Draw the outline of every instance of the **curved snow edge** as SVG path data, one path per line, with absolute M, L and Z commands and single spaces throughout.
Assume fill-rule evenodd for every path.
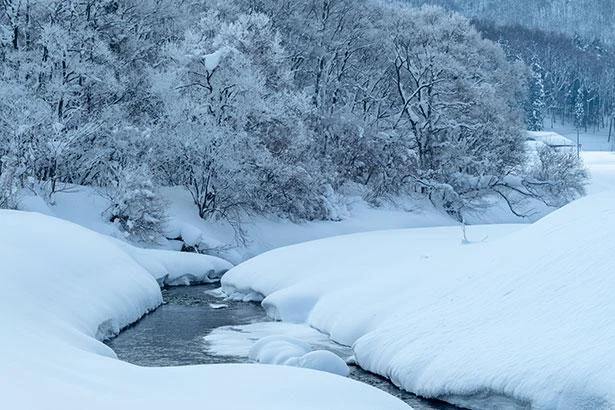
M 117 360 L 113 350 L 99 341 L 132 323 L 162 302 L 160 288 L 153 276 L 115 243 L 107 238 L 72 223 L 34 213 L 0 210 L 0 277 L 4 291 L 0 303 L 0 329 L 5 329 L 0 340 L 0 394 L 3 408 L 22 409 L 108 410 L 191 408 L 202 406 L 205 400 L 210 407 L 228 407 L 228 397 L 232 394 L 234 407 L 273 410 L 293 408 L 299 410 L 352 408 L 358 410 L 399 410 L 409 408 L 402 401 L 373 387 L 326 373 L 279 366 L 243 365 L 213 365 L 157 368 L 137 366 Z M 215 271 L 227 268 L 223 262 Z
M 114 317 L 103 321 L 98 326 L 94 338 L 99 341 L 104 342 L 117 336 L 124 330 L 136 324 L 147 315 L 158 309 L 163 303 L 162 299 L 154 306 L 147 309 L 139 315 L 133 320 L 129 319 L 127 323 L 119 323 Z
M 612 246 L 615 241 L 615 191 L 604 192 L 577 200 L 533 224 L 505 232 L 503 226 L 471 226 L 473 237 L 489 237 L 488 241 L 461 245 L 458 228 L 439 228 L 387 231 L 332 238 L 279 249 L 262 254 L 235 267 L 222 278 L 223 289 L 257 290 L 265 295 L 263 305 L 270 305 L 271 314 L 283 320 L 305 322 L 340 344 L 351 345 L 361 368 L 391 379 L 396 385 L 421 396 L 439 398 L 472 407 L 499 406 L 523 407 L 527 403 L 539 408 L 611 408 L 615 402 L 615 354 L 611 348 L 615 335 L 615 322 L 604 320 L 615 315 L 615 303 L 612 297 L 615 281 L 612 271 L 615 261 Z
M 230 262 L 215 256 L 184 252 L 164 250 L 138 248 L 124 242 L 110 238 L 137 263 L 150 273 L 156 280 L 161 287 L 185 286 L 212 283 L 218 282 L 223 275 L 234 266 Z
M 258 303 L 262 302 L 265 298 L 264 294 L 252 289 L 248 288 L 239 288 L 224 282 L 222 276 L 220 290 L 223 297 L 225 297 L 230 300 L 236 301 L 249 302 L 254 302 Z M 266 310 L 267 315 L 275 320 L 279 320 L 272 316 L 269 311 Z

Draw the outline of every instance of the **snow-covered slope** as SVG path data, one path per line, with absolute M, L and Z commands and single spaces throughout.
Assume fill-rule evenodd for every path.
M 538 408 L 584 409 L 611 408 L 615 406 L 615 309 L 615 251 L 615 191 L 607 191 L 577 201 L 547 216 L 536 223 L 494 239 L 503 227 L 471 227 L 469 237 L 480 241 L 466 245 L 460 245 L 460 234 L 447 228 L 378 232 L 334 238 L 271 251 L 235 267 L 222 278 L 224 291 L 236 297 L 254 291 L 266 297 L 262 303 L 273 317 L 290 321 L 307 322 L 330 335 L 334 340 L 353 346 L 356 358 L 362 367 L 390 378 L 405 389 L 424 396 L 438 397 L 475 408 L 533 407 Z
M 456 223 L 452 218 L 437 210 L 427 200 L 409 199 L 401 200 L 397 207 L 389 204 L 380 208 L 373 208 L 360 198 L 346 199 L 350 202 L 348 213 L 342 221 L 313 221 L 297 223 L 273 216 L 265 216 L 249 215 L 241 222 L 246 243 L 224 254 L 225 258 L 237 263 L 272 249 L 312 240 L 353 233 L 387 229 L 451 225 Z M 206 233 L 207 241 L 212 242 L 212 238 L 225 245 L 233 245 L 236 240 L 236 233 L 228 223 L 217 221 L 205 221 L 199 217 L 189 193 L 181 188 L 164 188 L 162 192 L 169 203 L 169 213 L 175 220 L 175 224 L 184 227 L 190 227 L 194 230 Z
M 108 347 L 99 341 L 129 324 L 162 302 L 158 282 L 148 270 L 154 273 L 162 266 L 172 267 L 170 274 L 178 276 L 181 269 L 188 267 L 194 273 L 205 274 L 196 267 L 206 267 L 211 260 L 183 260 L 184 255 L 151 251 L 145 255 L 131 255 L 114 240 L 68 222 L 35 213 L 0 211 L 0 280 L 3 286 L 0 307 L 0 409 L 161 409 L 182 408 L 323 409 L 404 409 L 406 404 L 374 388 L 326 373 L 296 368 L 254 365 L 199 366 L 175 368 L 143 368 L 119 361 Z M 216 261 L 208 270 L 217 271 Z
M 590 172 L 591 180 L 587 187 L 587 192 L 591 194 L 615 189 L 615 152 L 583 152 L 581 155 L 584 164 Z

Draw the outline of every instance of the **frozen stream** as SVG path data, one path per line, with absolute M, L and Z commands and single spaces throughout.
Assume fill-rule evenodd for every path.
M 258 303 L 224 302 L 227 307 L 215 309 L 209 305 L 221 304 L 221 300 L 209 295 L 206 291 L 216 288 L 216 284 L 206 286 L 182 287 L 163 290 L 164 305 L 124 331 L 118 336 L 107 343 L 116 353 L 121 360 L 144 366 L 168 366 L 225 363 L 235 363 L 248 362 L 249 358 L 243 357 L 214 355 L 209 353 L 203 337 L 218 327 L 243 325 L 270 321 Z M 455 409 L 457 408 L 438 401 L 426 400 L 400 390 L 383 378 L 364 371 L 356 366 L 351 366 L 351 378 L 370 384 L 400 398 L 418 410 L 423 409 Z

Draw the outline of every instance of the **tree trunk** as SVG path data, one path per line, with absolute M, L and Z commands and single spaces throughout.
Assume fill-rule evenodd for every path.
M 13 37 L 12 41 L 13 49 L 16 50 L 18 49 L 19 29 L 16 25 L 13 29 Z

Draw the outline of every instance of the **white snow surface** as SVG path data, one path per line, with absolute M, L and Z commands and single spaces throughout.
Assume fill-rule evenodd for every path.
M 0 276 L 4 292 L 0 300 L 0 407 L 7 409 L 149 409 L 192 408 L 311 409 L 398 409 L 408 408 L 403 402 L 375 388 L 327 373 L 290 367 L 255 365 L 223 365 L 156 368 L 143 368 L 117 360 L 112 350 L 99 341 L 135 321 L 162 302 L 158 281 L 148 272 L 152 266 L 143 267 L 143 257 L 131 255 L 114 240 L 76 225 L 37 213 L 2 210 L 0 214 Z M 162 264 L 171 263 L 168 254 L 147 253 L 147 259 Z M 194 261 L 188 261 L 186 266 L 193 266 Z
M 215 329 L 203 338 L 205 342 L 205 348 L 209 354 L 221 356 L 230 356 L 247 358 L 260 363 L 280 364 L 315 369 L 345 376 L 349 375 L 348 361 L 353 361 L 351 349 L 333 342 L 328 336 L 305 324 L 295 324 L 284 322 L 265 322 L 236 326 L 226 326 Z
M 313 221 L 301 223 L 295 223 L 276 217 L 250 216 L 243 221 L 246 243 L 236 248 L 223 251 L 218 254 L 234 263 L 238 263 L 264 252 L 280 247 L 333 236 L 361 232 L 386 229 L 450 225 L 456 223 L 453 219 L 436 210 L 425 201 L 409 200 L 395 208 L 389 205 L 374 209 L 362 200 L 357 199 L 351 205 L 351 214 L 343 221 Z M 181 188 L 162 188 L 162 193 L 169 203 L 169 214 L 173 217 L 173 227 L 182 226 L 185 230 L 189 225 L 198 231 L 206 233 L 204 242 L 215 245 L 224 244 L 229 245 L 235 242 L 235 232 L 227 223 L 214 221 L 205 221 L 199 217 L 189 193 Z M 491 215 L 489 222 L 500 219 L 507 210 L 498 210 L 496 215 Z M 200 248 L 207 248 L 202 243 Z
M 615 189 L 615 152 L 584 152 L 580 154 L 583 161 L 590 174 L 591 180 L 587 187 L 587 191 L 589 194 L 601 192 Z
M 219 66 L 221 59 L 231 51 L 228 47 L 223 47 L 210 54 L 207 54 L 202 57 L 203 59 L 204 65 L 207 71 L 211 71 L 215 70 Z
M 358 363 L 364 368 L 387 377 L 406 390 L 428 397 L 436 397 L 474 408 L 598 409 L 615 407 L 615 312 L 615 251 L 615 190 L 605 190 L 572 203 L 531 225 L 515 226 L 470 227 L 469 232 L 474 244 L 460 245 L 460 233 L 448 228 L 417 229 L 367 233 L 327 239 L 270 251 L 233 268 L 222 279 L 223 290 L 230 295 L 256 291 L 266 297 L 262 303 L 272 317 L 286 321 L 305 322 L 331 336 L 335 341 L 352 346 Z
M 316 350 L 312 351 L 309 343 L 296 338 L 282 335 L 273 335 L 258 340 L 251 348 L 249 354 L 249 358 L 259 363 L 274 364 L 306 368 L 323 371 L 347 377 L 350 371 L 345 361 L 335 354 L 326 350 Z
M 127 252 L 132 258 L 150 273 L 157 281 L 160 285 L 175 286 L 217 282 L 225 272 L 231 268 L 232 264 L 220 258 L 212 256 L 193 253 L 189 253 L 163 250 L 138 248 L 116 239 L 117 245 Z
M 339 356 L 347 359 L 352 355 L 352 351 L 347 347 L 335 343 L 326 335 L 305 324 L 299 324 L 273 321 L 271 322 L 255 323 L 244 325 L 237 325 L 225 326 L 217 328 L 204 337 L 206 351 L 210 354 L 221 356 L 231 356 L 249 358 L 251 348 L 260 340 L 272 336 L 284 336 L 302 340 L 310 345 L 310 350 L 327 350 L 335 352 Z
M 179 250 L 185 245 L 198 248 L 202 252 L 219 256 L 234 263 L 238 263 L 258 254 L 278 247 L 331 236 L 367 231 L 387 229 L 450 225 L 456 223 L 453 219 L 436 210 L 425 200 L 405 199 L 396 206 L 389 204 L 380 208 L 373 208 L 358 197 L 351 201 L 351 214 L 341 221 L 313 221 L 302 223 L 294 223 L 282 218 L 246 215 L 242 227 L 245 233 L 245 243 L 237 243 L 237 234 L 229 224 L 223 221 L 210 220 L 206 221 L 200 218 L 189 193 L 181 187 L 167 187 L 160 190 L 168 205 L 168 218 L 164 226 L 164 235 L 170 239 L 158 244 L 146 244 L 170 250 Z M 21 210 L 38 212 L 73 222 L 92 230 L 125 241 L 126 237 L 118 228 L 103 217 L 110 204 L 108 198 L 99 190 L 89 187 L 68 185 L 53 195 L 53 205 L 46 204 L 44 200 L 30 192 L 26 192 L 20 197 L 19 206 Z M 508 212 L 503 208 L 481 215 L 481 223 L 499 222 Z
M 173 286 L 216 282 L 233 265 L 225 260 L 214 256 L 190 253 L 181 253 L 174 251 L 142 248 L 134 246 L 126 242 L 124 236 L 115 225 L 105 222 L 102 217 L 102 213 L 108 205 L 108 200 L 92 189 L 74 186 L 66 192 L 61 192 L 55 195 L 55 204 L 51 206 L 47 205 L 41 197 L 32 195 L 23 195 L 20 199 L 20 209 L 26 211 L 37 212 L 67 220 L 106 235 L 141 265 L 157 280 L 160 285 Z M 206 241 L 202 231 L 188 224 L 182 223 L 170 217 L 167 226 L 170 232 L 170 237 L 185 236 L 185 242 L 189 245 L 203 245 Z
M 576 149 L 576 142 L 573 141 L 556 132 L 548 131 L 528 131 L 526 132 L 528 139 L 533 141 L 540 142 L 548 146 L 553 147 L 571 147 Z

